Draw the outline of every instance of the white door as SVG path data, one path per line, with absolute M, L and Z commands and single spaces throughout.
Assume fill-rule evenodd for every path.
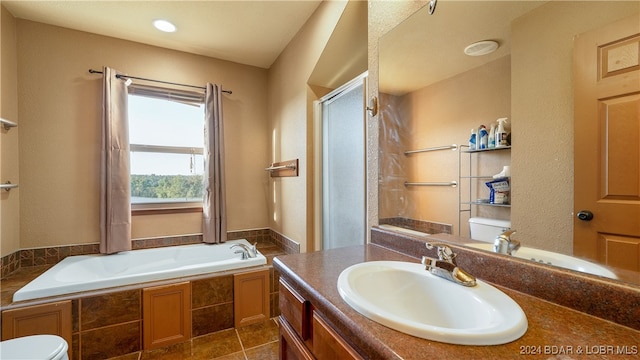
M 366 237 L 366 178 L 365 157 L 366 151 L 365 118 L 365 94 L 366 74 L 363 74 L 321 99 L 322 109 L 322 224 L 322 250 L 364 244 Z

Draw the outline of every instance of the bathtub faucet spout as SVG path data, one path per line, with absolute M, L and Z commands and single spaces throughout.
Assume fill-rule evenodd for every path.
M 237 248 L 235 247 L 241 248 L 235 251 L 233 252 L 237 254 L 241 253 L 242 255 L 242 259 L 245 260 L 249 258 L 256 258 L 257 256 L 257 251 L 256 247 L 257 243 L 252 244 L 254 245 L 248 246 L 244 244 L 235 244 L 230 247 L 230 249 Z

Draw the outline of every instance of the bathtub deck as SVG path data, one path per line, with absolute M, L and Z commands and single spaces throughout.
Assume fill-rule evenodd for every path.
M 4 308 L 13 304 L 13 294 L 18 290 L 53 266 L 53 265 L 48 265 L 25 267 L 20 268 L 5 278 L 0 280 L 0 310 L 4 310 Z M 284 255 L 285 251 L 273 243 L 267 242 L 258 243 L 257 249 L 267 258 L 267 264 L 261 266 L 271 266 L 274 257 L 280 255 Z M 65 297 L 77 297 L 84 293 L 75 293 Z M 53 301 L 54 297 L 50 298 L 45 298 L 49 301 Z M 26 303 L 32 300 L 26 300 L 25 303 Z

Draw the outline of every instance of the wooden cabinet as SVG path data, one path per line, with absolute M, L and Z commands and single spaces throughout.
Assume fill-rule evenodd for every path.
M 57 335 L 63 338 L 69 345 L 68 355 L 71 359 L 72 337 L 72 308 L 70 300 L 47 304 L 30 306 L 19 308 L 6 310 L 2 312 L 2 323 L 1 340 L 7 340 L 19 337 L 47 334 Z
M 191 339 L 191 289 L 189 281 L 177 284 L 148 288 L 143 289 L 143 337 L 144 349 L 152 349 L 166 346 Z
M 313 342 L 313 353 L 317 359 L 336 359 L 347 360 L 351 359 L 355 360 L 362 359 L 355 350 L 352 349 L 332 328 L 321 316 L 318 312 L 314 311 L 313 314 Z
M 318 311 L 313 309 L 313 304 L 300 295 L 289 283 L 281 278 L 280 283 L 279 303 L 280 309 L 280 359 L 316 359 L 320 360 L 347 359 L 362 359 L 358 354 L 329 324 Z
M 246 325 L 263 322 L 269 319 L 270 315 L 269 288 L 270 290 L 269 277 L 269 269 L 264 269 L 255 271 L 239 273 L 234 274 L 234 326 L 238 328 Z
M 300 339 L 295 331 L 289 323 L 281 317 L 279 329 L 280 331 L 280 360 L 312 360 L 314 357 L 301 339 Z

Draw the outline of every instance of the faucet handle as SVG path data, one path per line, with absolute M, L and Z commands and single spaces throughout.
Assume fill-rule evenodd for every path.
M 510 240 L 511 235 L 515 234 L 516 232 L 516 230 L 512 229 L 506 229 L 506 230 L 502 232 L 499 236 L 502 237 L 504 237 Z
M 446 261 L 451 263 L 455 263 L 454 259 L 456 255 L 453 251 L 447 244 L 441 243 L 425 243 L 427 249 L 432 250 L 435 246 L 437 249 L 437 253 L 439 260 L 441 260 Z
M 233 252 L 236 254 L 242 254 L 241 259 L 243 260 L 247 260 L 249 256 L 248 255 L 247 251 L 243 249 L 240 249 Z
M 249 248 L 254 258 L 255 257 L 257 256 L 257 242 L 256 242 L 249 247 Z

